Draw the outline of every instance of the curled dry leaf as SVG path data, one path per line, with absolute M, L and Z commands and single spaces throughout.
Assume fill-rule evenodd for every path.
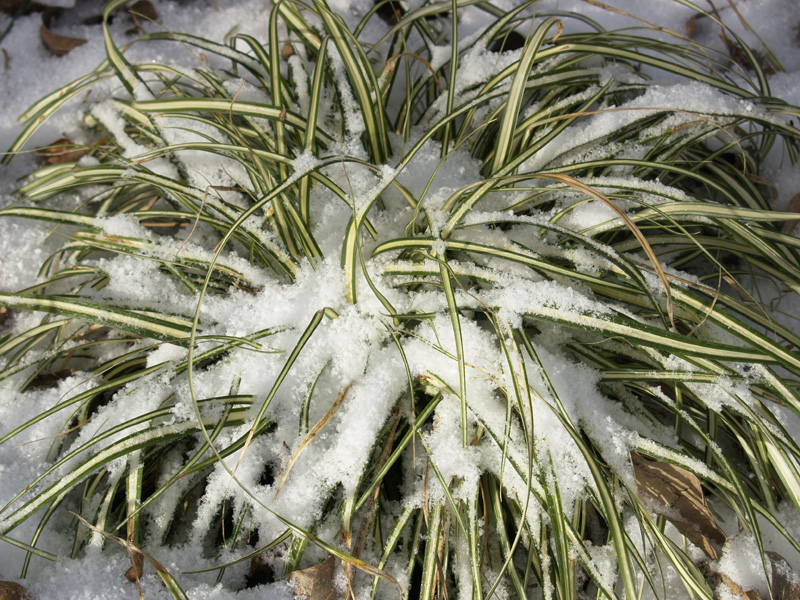
M 154 21 L 158 20 L 158 15 L 152 3 L 148 0 L 139 0 L 128 7 L 128 11 L 134 19 L 137 17 L 141 17 L 147 20 Z
M 7 319 L 9 316 L 9 309 L 6 307 L 0 307 L 0 325 L 4 324 L 4 323 Z
M 771 575 L 772 597 L 775 600 L 800 600 L 800 577 L 792 568 L 783 556 L 775 552 L 767 551 L 766 553 L 771 562 Z
M 143 574 L 144 564 L 144 555 L 140 552 L 131 552 L 130 555 L 132 566 L 126 570 L 125 577 L 131 582 L 138 582 L 141 578 Z
M 705 499 L 699 478 L 687 470 L 668 463 L 649 460 L 634 451 L 631 456 L 640 496 L 648 500 L 650 508 L 670 521 L 680 533 L 701 549 L 713 560 L 720 559 L 721 551 L 727 537 L 717 523 Z
M 75 145 L 66 138 L 62 138 L 47 146 L 41 147 L 36 149 L 36 155 L 45 160 L 48 164 L 52 165 L 78 161 L 78 160 L 89 152 L 89 148 Z
M 755 590 L 744 591 L 739 585 L 729 578 L 721 573 L 716 573 L 719 582 L 718 584 L 717 597 L 722 597 L 719 588 L 724 586 L 729 595 L 727 597 L 731 595 L 738 600 L 762 600 L 760 594 Z
M 43 21 L 40 30 L 40 36 L 43 43 L 52 54 L 56 56 L 61 56 L 65 55 L 75 48 L 86 43 L 87 40 L 82 38 L 72 38 L 55 33 L 50 30 L 43 14 Z
M 697 31 L 697 24 L 698 20 L 704 17 L 705 15 L 698 13 L 693 16 L 686 21 L 686 26 L 688 37 L 693 39 L 696 35 Z
M 27 589 L 18 583 L 6 581 L 0 581 L 0 600 L 31 600 L 33 597 Z
M 254 587 L 262 584 L 271 583 L 274 579 L 274 574 L 268 560 L 268 552 L 263 552 L 251 558 L 248 574 L 246 578 L 246 583 L 247 587 Z
M 800 213 L 800 192 L 791 199 L 788 205 L 786 212 L 796 213 Z M 798 221 L 789 219 L 784 222 L 782 228 L 782 233 L 789 235 L 792 233 Z
M 340 600 L 340 595 L 334 584 L 336 560 L 332 555 L 323 562 L 306 569 L 291 572 L 287 577 L 292 586 L 295 599 L 316 600 Z

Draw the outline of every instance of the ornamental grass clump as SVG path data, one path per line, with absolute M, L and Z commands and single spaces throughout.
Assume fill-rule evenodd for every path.
M 90 73 L 39 101 L 21 117 L 27 124 L 7 160 L 68 100 L 97 88 L 85 111 L 89 152 L 78 161 L 52 164 L 29 175 L 1 217 L 44 221 L 55 233 L 35 286 L 0 294 L 8 317 L 0 330 L 3 392 L 19 409 L 0 439 L 8 453 L 25 440 L 36 471 L 0 511 L 0 541 L 17 545 L 29 558 L 79 557 L 90 547 L 119 541 L 131 551 L 133 581 L 151 568 L 138 552 L 173 562 L 157 569 L 177 599 L 191 578 L 221 582 L 231 590 L 258 583 L 359 598 L 704 598 L 749 591 L 767 598 L 800 549 L 795 526 L 800 508 L 797 431 L 800 339 L 736 280 L 744 272 L 788 295 L 800 291 L 800 242 L 780 230 L 790 215 L 771 211 L 759 166 L 770 152 L 793 164 L 800 149 L 799 109 L 775 99 L 751 50 L 749 72 L 706 48 L 642 31 L 605 31 L 578 14 L 543 15 L 534 0 L 507 11 L 485 1 L 427 3 L 407 12 L 376 5 L 353 30 L 321 0 L 275 4 L 262 39 L 234 33 L 223 44 L 174 31 L 143 34 L 134 45 L 179 44 L 186 60 L 131 63 L 109 34 L 108 17 L 126 2 L 114 0 L 105 9 L 107 60 Z M 727 564 L 746 551 L 757 557 L 752 591 Z M 454 11 L 469 11 L 475 32 L 461 37 Z

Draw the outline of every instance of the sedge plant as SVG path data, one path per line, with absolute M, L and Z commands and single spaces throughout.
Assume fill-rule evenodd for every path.
M 20 407 L 45 385 L 56 386 L 56 400 L 0 431 L 0 444 L 10 447 L 36 433 L 44 459 L 37 474 L 0 509 L 0 535 L 31 559 L 54 559 L 49 537 L 71 535 L 71 558 L 109 538 L 155 558 L 185 548 L 183 571 L 157 569 L 177 599 L 191 577 L 209 577 L 237 590 L 249 564 L 265 565 L 263 582 L 280 582 L 333 560 L 331 584 L 343 598 L 707 598 L 734 584 L 714 569 L 734 538 L 751 540 L 765 575 L 781 561 L 774 544 L 800 551 L 789 522 L 800 511 L 800 449 L 791 429 L 800 415 L 800 335 L 780 323 L 742 278 L 767 283 L 784 295 L 800 291 L 800 242 L 780 229 L 791 216 L 769 209 L 770 186 L 758 174 L 768 154 L 793 165 L 800 149 L 799 109 L 772 97 L 757 56 L 742 43 L 746 66 L 688 40 L 647 29 L 608 32 L 581 14 L 544 14 L 533 0 L 507 10 L 482 0 L 431 1 L 409 11 L 389 1 L 348 24 L 322 0 L 276 2 L 263 38 L 233 33 L 222 43 L 175 31 L 144 34 L 134 46 L 174 44 L 184 60 L 131 63 L 109 34 L 108 18 L 126 2 L 111 0 L 104 11 L 107 59 L 93 71 L 39 101 L 21 116 L 26 128 L 5 158 L 13 159 L 44 121 L 71 99 L 97 88 L 84 116 L 91 142 L 81 160 L 50 165 L 31 173 L 0 217 L 41 221 L 54 231 L 35 286 L 0 293 L 8 317 L 0 330 L 3 390 Z M 670 501 L 670 476 L 692 487 L 694 513 Z M 468 36 L 460 35 L 458 15 L 468 10 L 482 25 Z

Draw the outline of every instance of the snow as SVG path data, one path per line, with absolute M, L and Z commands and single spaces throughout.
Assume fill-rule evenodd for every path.
M 504 432 L 507 403 L 518 401 L 507 363 L 493 330 L 464 319 L 459 350 L 443 294 L 424 288 L 406 295 L 389 285 L 382 269 L 411 270 L 395 253 L 369 262 L 366 273 L 399 314 L 431 313 L 401 345 L 408 363 L 400 362 L 386 305 L 368 293 L 355 306 L 347 302 L 347 276 L 339 260 L 340 235 L 354 210 L 365 212 L 379 200 L 402 207 L 393 216 L 369 214 L 398 237 L 421 214 L 431 230 L 430 255 L 412 267 L 437 275 L 450 240 L 441 239 L 448 213 L 442 210 L 460 189 L 482 179 L 480 163 L 464 148 L 452 148 L 443 160 L 440 143 L 429 139 L 406 166 L 401 152 L 375 171 L 354 163 L 326 164 L 310 150 L 293 158 L 288 184 L 318 169 L 342 187 L 352 207 L 322 190 L 311 199 L 322 218 L 311 225 L 326 258 L 318 263 L 301 262 L 290 285 L 253 266 L 231 243 L 217 257 L 204 246 L 204 229 L 182 231 L 174 238 L 154 235 L 133 217 L 123 214 L 96 219 L 101 235 L 142 241 L 131 253 L 84 262 L 106 277 L 103 287 L 85 292 L 98 301 L 110 299 L 140 309 L 192 319 L 199 295 L 161 270 L 159 261 L 215 262 L 252 287 L 207 297 L 198 311 L 202 335 L 239 337 L 274 328 L 274 334 L 232 349 L 213 365 L 187 376 L 188 347 L 168 342 L 133 347 L 153 374 L 119 388 L 67 442 L 64 450 L 83 448 L 82 460 L 150 427 L 146 420 L 91 443 L 120 424 L 172 404 L 160 425 L 177 431 L 201 416 L 212 418 L 216 409 L 194 403 L 196 398 L 252 396 L 239 425 L 214 440 L 220 448 L 249 433 L 261 408 L 276 430 L 216 465 L 205 480 L 187 538 L 178 548 L 150 542 L 148 549 L 174 573 L 193 600 L 293 599 L 286 582 L 244 589 L 245 563 L 230 568 L 219 585 L 215 573 L 189 577 L 183 571 L 215 565 L 204 540 L 221 509 L 251 520 L 262 545 L 287 528 L 277 515 L 332 542 L 338 533 L 334 523 L 318 523 L 330 498 L 353 499 L 378 434 L 402 405 L 409 378 L 440 377 L 432 392 L 442 394 L 431 429 L 419 435 L 444 482 L 460 482 L 452 495 L 456 501 L 473 502 L 481 475 L 489 470 L 499 477 L 503 457 L 503 489 L 523 499 L 531 490 L 528 521 L 535 532 L 547 515 L 538 504 L 541 477 L 558 490 L 568 515 L 595 484 L 578 446 L 555 415 L 556 409 L 587 433 L 619 479 L 634 487 L 628 456 L 635 447 L 676 459 L 678 444 L 672 435 L 601 394 L 598 374 L 561 351 L 572 334 L 558 327 L 541 326 L 539 363 L 505 348 L 525 368 L 532 390 L 523 412 L 534 428 L 534 445 L 551 450 L 535 466 L 529 486 L 511 466 L 527 464 L 526 439 L 515 423 L 506 449 L 491 441 L 463 448 L 458 353 L 463 354 L 467 375 L 469 431 L 474 432 L 479 422 L 493 432 Z M 0 45 L 11 57 L 0 84 L 0 146 L 9 147 L 22 128 L 15 118 L 39 97 L 95 68 L 105 58 L 100 27 L 65 20 L 59 31 L 89 40 L 64 57 L 50 57 L 38 42 L 39 14 L 20 17 Z M 0 448 L 0 507 L 51 465 L 50 442 L 61 433 L 68 402 L 96 384 L 91 373 L 77 372 L 50 388 L 19 391 L 25 372 L 0 379 L 0 434 L 5 435 L 34 415 L 64 402 L 64 410 L 40 421 Z M 591 158 L 581 147 L 657 110 L 676 111 L 660 128 L 679 128 L 696 119 L 695 111 L 717 115 L 711 127 L 726 127 L 732 114 L 762 110 L 750 101 L 734 99 L 707 85 L 663 82 L 614 110 L 593 116 L 530 159 L 523 169 L 536 170 Z M 497 283 L 485 289 L 455 290 L 456 303 L 466 312 L 501 306 L 494 315 L 507 331 L 522 324 L 535 306 L 538 315 L 561 315 L 564 319 L 609 318 L 615 311 L 584 286 L 544 279 L 491 256 L 478 266 L 449 262 Z M 40 600 L 138 598 L 138 590 L 121 576 L 129 565 L 125 553 L 96 537 L 85 556 L 69 561 L 73 540 L 60 535 L 71 519 L 61 514 L 45 529 L 46 547 L 60 558 L 55 564 L 36 558 L 24 583 Z M 506 249 L 534 259 L 554 250 L 544 234 L 521 248 L 522 230 L 598 231 L 617 214 L 596 200 L 566 205 L 558 224 L 502 212 L 511 202 L 495 196 L 466 216 L 451 242 L 498 240 L 486 222 L 507 223 Z M 726 10 L 724 20 L 750 43 L 760 43 L 744 23 L 769 34 L 768 43 L 785 70 L 769 78 L 774 96 L 795 103 L 800 89 L 800 56 L 792 23 L 800 23 L 800 7 L 791 0 L 740 2 L 742 21 Z M 188 150 L 146 163 L 157 176 L 189 179 L 194 195 L 230 217 L 247 204 L 244 194 L 215 187 L 251 187 L 248 173 L 231 157 Z M 89 141 L 82 125 L 89 114 L 123 146 L 125 166 L 149 151 L 126 133 L 120 112 L 118 83 L 99 82 L 88 99 L 79 94 L 41 128 L 25 147 L 30 149 L 63 136 L 80 143 Z M 269 7 L 257 0 L 189 4 L 160 0 L 153 2 L 165 30 L 194 31 L 220 42 L 233 30 L 265 39 Z M 37 284 L 40 263 L 60 245 L 45 226 L 0 218 L 0 291 L 13 293 Z M 463 13 L 461 46 L 475 45 L 460 59 L 456 92 L 461 98 L 518 59 L 518 53 L 494 54 L 477 43 L 486 15 L 470 10 Z M 331 43 L 327 47 L 344 116 L 342 132 L 327 156 L 367 157 L 359 138 L 367 126 L 338 52 Z M 716 568 L 743 587 L 766 593 L 766 581 L 752 535 L 746 531 L 730 538 Z M 683 35 L 693 12 L 679 2 L 619 0 L 611 4 Z M 691 199 L 683 192 L 621 172 L 618 176 L 588 178 L 582 182 L 604 192 L 634 187 L 645 204 Z M 198 143 L 210 137 L 233 144 L 214 126 L 162 115 L 152 117 L 168 144 Z M 727 378 L 710 384 L 689 384 L 710 409 L 753 407 L 746 388 Z M 280 476 L 305 437 L 298 427 L 299 406 L 309 396 L 309 424 L 320 421 L 343 389 L 349 390 L 341 407 L 301 453 L 278 494 Z M 445 499 L 444 489 L 434 474 L 423 484 L 424 454 L 419 445 L 403 508 Z M 774 154 L 767 165 L 767 176 L 775 186 L 774 209 L 783 211 L 800 188 L 800 173 Z M 636 25 L 629 17 L 577 0 L 541 0 L 537 10 L 577 10 L 608 28 Z M 613 249 L 588 241 L 584 248 L 563 253 L 578 273 L 596 273 L 618 255 Z M 153 52 L 134 44 L 129 60 L 163 62 L 188 70 L 196 63 L 180 45 L 163 42 Z M 171 513 L 189 491 L 178 483 L 152 504 L 155 538 L 168 534 Z M 22 155 L 0 173 L 0 207 L 12 204 L 16 179 L 33 168 L 34 158 Z M 590 558 L 606 586 L 613 588 L 616 576 L 611 546 L 588 546 Z M 281 385 L 272 387 L 306 328 L 326 308 L 336 313 L 324 317 Z M 301 115 L 309 104 L 309 81 L 300 57 L 287 60 Z M 230 78 L 223 87 L 232 98 L 265 102 L 270 100 L 243 77 Z M 0 578 L 17 579 L 25 553 L 0 543 Z M 339 0 L 329 3 L 352 27 L 371 5 L 367 0 Z M 171 598 L 155 573 L 146 570 L 141 589 L 146 598 Z M 185 459 L 178 451 L 163 458 L 159 486 L 177 474 Z M 65 477 L 77 458 L 63 463 L 24 498 Z M 771 407 L 777 419 L 796 438 L 800 429 L 795 413 Z M 776 533 L 767 541 L 797 568 L 800 558 Z M 797 330 L 797 295 L 781 299 L 787 325 Z M 255 217 L 243 223 L 270 247 L 281 247 Z M 714 29 L 701 21 L 696 40 L 723 49 Z M 431 46 L 434 70 L 450 61 L 449 45 Z M 14 314 L 14 327 L 34 327 L 42 314 Z M 784 506 L 785 524 L 798 536 L 800 524 L 794 507 Z M 114 39 L 131 41 L 122 16 L 110 25 Z M 33 522 L 13 530 L 13 538 L 28 542 L 36 530 Z M 676 357 L 666 358 L 663 368 L 687 371 L 695 367 Z M 391 183 L 402 184 L 419 204 L 415 213 Z M 639 157 L 640 146 L 608 147 L 619 156 Z M 109 478 L 122 474 L 125 458 L 108 464 Z M 362 38 L 376 41 L 386 30 L 374 24 Z M 462 593 L 470 592 L 470 572 L 461 564 Z M 446 107 L 445 92 L 429 111 L 428 120 Z M 404 581 L 404 567 L 391 558 L 388 569 Z M 137 83 L 135 97 L 148 99 L 151 90 Z M 687 457 L 684 463 L 699 473 L 705 465 Z M 46 5 L 71 7 L 70 0 L 47 0 Z M 359 291 L 368 287 L 360 268 L 356 276 Z M 101 2 L 86 2 L 80 10 L 87 15 Z M 375 242 L 363 236 L 364 256 Z M 661 282 L 649 277 L 656 296 Z M 232 560 L 239 556 L 226 549 L 221 555 Z M 2 13 L 0 30 L 11 21 Z M 409 147 L 423 134 L 414 131 Z M 478 124 L 490 116 L 475 114 Z

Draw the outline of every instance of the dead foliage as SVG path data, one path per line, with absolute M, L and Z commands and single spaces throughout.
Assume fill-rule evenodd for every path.
M 154 22 L 158 21 L 158 14 L 153 5 L 149 0 L 139 0 L 127 8 L 127 9 L 134 26 L 125 33 L 132 34 L 140 34 L 144 32 L 143 26 L 143 22 Z
M 158 14 L 153 4 L 148 0 L 139 0 L 128 7 L 128 11 L 132 16 L 134 18 L 140 17 L 152 21 L 158 20 Z
M 720 592 L 723 587 L 727 592 L 735 598 L 742 600 L 762 600 L 760 594 L 754 590 L 744 591 L 739 585 L 729 578 L 721 573 L 716 574 L 718 580 L 717 589 L 717 597 L 721 596 Z
M 307 569 L 294 571 L 289 574 L 287 579 L 292 584 L 294 599 L 317 600 L 340 600 L 341 597 L 334 583 L 336 562 L 335 557 L 331 556 L 324 561 Z
M 0 600 L 31 600 L 34 598 L 27 589 L 18 583 L 6 581 L 0 581 Z
M 800 193 L 793 196 L 788 205 L 786 212 L 796 213 L 800 213 Z M 787 220 L 783 222 L 782 233 L 788 235 L 792 234 L 798 221 L 794 220 Z
M 49 145 L 35 149 L 36 155 L 44 160 L 48 164 L 53 165 L 71 162 L 76 162 L 90 151 L 90 147 L 76 145 L 66 138 L 62 138 Z
M 696 35 L 697 31 L 697 24 L 700 19 L 704 17 L 704 15 L 699 13 L 694 15 L 686 21 L 686 25 L 687 33 L 688 37 L 694 39 Z
M 10 313 L 9 309 L 6 307 L 0 307 L 0 325 L 3 325 L 7 319 L 9 317 Z
M 179 589 L 177 581 L 174 577 L 158 560 L 142 551 L 132 542 L 114 535 L 106 532 L 90 523 L 76 513 L 72 513 L 81 523 L 91 530 L 97 533 L 106 539 L 116 542 L 127 550 L 132 565 L 124 574 L 129 581 L 136 582 L 138 587 L 143 570 L 145 560 L 152 566 L 159 575 L 166 586 L 170 589 Z M 142 598 L 141 588 L 139 588 L 139 594 Z
M 766 555 L 770 558 L 771 564 L 771 583 L 773 600 L 800 600 L 800 577 L 791 567 L 784 557 L 775 552 L 766 551 Z
M 274 581 L 274 573 L 269 563 L 270 556 L 269 552 L 263 552 L 251 558 L 248 574 L 246 578 L 246 583 L 247 587 L 253 587 L 264 584 L 270 583 Z
M 144 569 L 144 555 L 140 553 L 131 553 L 130 556 L 132 566 L 127 569 L 124 575 L 129 582 L 138 582 L 142 577 Z
M 341 389 L 330 409 L 326 413 L 311 429 L 306 435 L 292 454 L 287 464 L 275 494 L 275 499 L 278 496 L 294 464 L 302 452 L 320 432 L 336 413 L 342 405 L 354 381 L 351 381 L 348 385 Z
M 86 43 L 88 40 L 81 38 L 74 38 L 62 35 L 54 32 L 50 29 L 51 23 L 54 14 L 51 10 L 42 12 L 42 24 L 40 30 L 40 36 L 43 43 L 48 50 L 55 56 L 63 56 L 69 53 L 73 49 Z
M 681 534 L 698 547 L 712 560 L 720 559 L 722 547 L 726 540 L 726 536 L 715 520 L 714 516 L 705 499 L 700 480 L 686 469 L 664 462 L 650 460 L 633 451 L 631 457 L 640 496 L 649 501 L 648 504 L 655 513 L 663 516 L 672 523 Z

